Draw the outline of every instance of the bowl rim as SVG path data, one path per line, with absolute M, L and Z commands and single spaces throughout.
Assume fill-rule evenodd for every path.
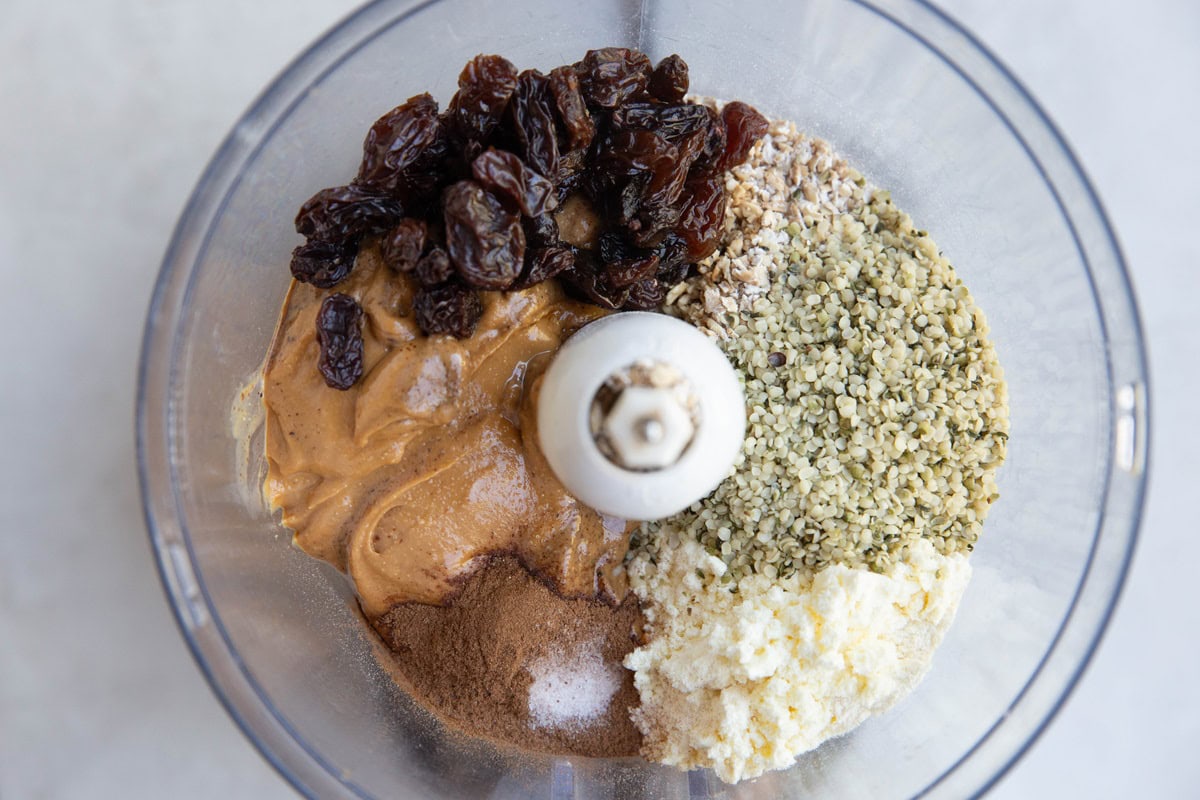
M 174 356 L 177 351 L 177 310 L 187 306 L 194 264 L 205 248 L 212 224 L 239 182 L 240 168 L 253 159 L 278 124 L 303 100 L 304 92 L 377 36 L 440 0 L 374 0 L 350 13 L 296 56 L 243 113 L 207 165 L 182 212 L 165 253 L 149 305 L 138 366 L 135 436 L 143 513 L 159 576 L 182 636 L 219 702 L 263 757 L 297 790 L 310 797 L 344 795 L 370 799 L 371 794 L 345 777 L 304 740 L 267 697 L 239 655 L 214 608 L 200 573 L 194 570 L 195 554 L 180 513 L 179 483 L 172 458 Z M 1101 505 L 1094 541 L 1071 604 L 1045 654 L 1002 716 L 918 796 L 948 793 L 982 795 L 1002 779 L 1038 739 L 1074 690 L 1100 643 L 1122 593 L 1138 537 L 1150 469 L 1150 381 L 1143 329 L 1127 265 L 1106 211 L 1075 154 L 1044 110 L 999 58 L 961 24 L 927 0 L 844 0 L 884 19 L 924 47 L 969 84 L 1009 130 L 1043 178 L 1070 229 L 1086 271 L 1105 343 L 1110 343 L 1106 311 L 1123 313 L 1133 349 L 1121 366 L 1138 391 L 1137 428 L 1138 467 L 1121 489 L 1126 506 L 1112 531 L 1113 517 L 1108 514 L 1116 472 L 1113 410 Z M 1101 229 L 1117 286 L 1102 303 L 1093 268 L 1062 194 L 1050 176 L 1042 158 L 1052 155 L 1083 197 L 1071 207 L 1078 214 L 1092 214 Z M 945 51 L 951 46 L 963 49 L 1008 97 L 1005 102 L 1048 136 L 1049 151 L 1039 154 L 999 102 L 980 85 L 979 72 L 970 73 Z M 961 768 L 995 743 L 997 730 L 1015 718 L 1029 718 L 1022 740 L 992 767 L 962 781 Z M 1060 647 L 1068 633 L 1083 637 L 1082 648 L 1049 671 L 1052 659 L 1064 660 Z M 1035 709 L 1024 702 L 1050 676 L 1058 680 Z M 1116 396 L 1112 347 L 1105 350 L 1109 394 Z M 1090 596 L 1089 620 L 1076 618 L 1086 590 Z M 1107 562 L 1097 562 L 1098 550 L 1107 532 Z M 944 38 L 941 46 L 930 39 L 933 34 Z M 1103 575 L 1092 572 L 1099 565 L 1107 571 Z

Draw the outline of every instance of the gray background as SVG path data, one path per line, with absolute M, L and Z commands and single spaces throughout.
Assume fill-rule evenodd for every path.
M 134 474 L 132 430 L 135 364 L 146 303 L 170 230 L 203 166 L 236 117 L 297 51 L 355 6 L 354 0 L 191 0 L 187 2 L 3 0 L 0 4 L 0 657 L 0 798 L 291 797 L 291 791 L 242 737 L 212 695 L 184 647 L 158 585 L 141 520 Z M 1187 0 L 1138 3 L 1081 0 L 944 0 L 941 5 L 976 33 L 1035 94 L 1072 143 L 1107 205 L 1129 260 L 1150 338 L 1156 423 L 1152 488 L 1135 565 L 1113 624 L 1084 680 L 1037 746 L 993 792 L 995 798 L 1090 797 L 1195 797 L 1200 791 L 1200 604 L 1195 595 L 1200 536 L 1194 513 L 1197 487 L 1197 321 L 1200 317 L 1199 170 L 1200 4 Z

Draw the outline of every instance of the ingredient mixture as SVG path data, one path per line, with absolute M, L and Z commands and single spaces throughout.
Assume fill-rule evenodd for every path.
M 654 65 L 638 51 L 608 47 L 544 75 L 483 54 L 466 65 L 445 111 L 428 95 L 413 97 L 371 126 L 355 181 L 318 192 L 300 209 L 295 226 L 307 241 L 292 253 L 292 284 L 265 367 L 267 493 L 302 549 L 347 571 L 366 617 L 388 646 L 405 689 L 450 725 L 470 734 L 536 751 L 645 758 L 683 768 L 710 768 L 729 783 L 755 777 L 886 710 L 921 680 L 971 576 L 967 558 L 993 500 L 1008 433 L 1006 389 L 982 313 L 928 235 L 824 144 L 743 104 L 689 100 L 687 65 L 676 55 Z M 708 334 L 734 366 L 745 392 L 748 425 L 741 453 L 722 485 L 681 513 L 663 520 L 625 521 L 585 507 L 561 485 L 541 453 L 536 422 L 540 379 L 562 342 L 594 319 L 627 309 L 672 313 Z

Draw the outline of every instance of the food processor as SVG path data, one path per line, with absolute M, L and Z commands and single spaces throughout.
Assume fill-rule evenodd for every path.
M 944 14 L 920 0 L 608 1 L 572 5 L 546 0 L 378 0 L 354 13 L 296 59 L 234 126 L 198 183 L 175 231 L 150 305 L 140 366 L 137 423 L 139 466 L 147 523 L 162 577 L 185 638 L 218 697 L 257 748 L 303 795 L 325 798 L 844 798 L 963 797 L 985 792 L 1033 742 L 1077 681 L 1109 618 L 1131 558 L 1147 479 L 1148 385 L 1143 341 L 1125 266 L 1104 212 L 1077 161 L 1040 108 L 989 52 Z M 501 53 L 522 69 L 567 63 L 602 45 L 637 47 L 655 60 L 678 52 L 690 65 L 693 92 L 740 99 L 824 139 L 933 235 L 986 314 L 1010 390 L 1011 434 L 996 501 L 971 561 L 975 572 L 955 620 L 924 682 L 895 709 L 799 758 L 792 768 L 736 785 L 632 758 L 604 760 L 525 753 L 452 732 L 408 698 L 389 675 L 386 652 L 362 620 L 345 576 L 296 549 L 263 500 L 256 380 L 286 294 L 295 209 L 315 191 L 353 175 L 363 131 L 383 112 L 423 90 L 448 101 L 461 65 L 478 53 Z

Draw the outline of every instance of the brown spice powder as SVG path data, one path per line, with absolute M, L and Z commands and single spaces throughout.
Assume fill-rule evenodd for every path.
M 374 624 L 391 651 L 406 688 L 415 699 L 437 714 L 445 723 L 468 734 L 542 752 L 597 757 L 619 757 L 637 755 L 642 738 L 628 714 L 639 701 L 631 673 L 619 664 L 640 641 L 642 616 L 632 594 L 618 608 L 590 599 L 563 599 L 536 579 L 513 557 L 503 555 L 472 575 L 449 606 L 441 607 L 417 603 L 398 604 Z M 601 659 L 620 673 L 620 685 L 602 716 L 568 726 L 539 727 L 530 719 L 529 698 L 533 665 L 556 660 L 598 641 Z

